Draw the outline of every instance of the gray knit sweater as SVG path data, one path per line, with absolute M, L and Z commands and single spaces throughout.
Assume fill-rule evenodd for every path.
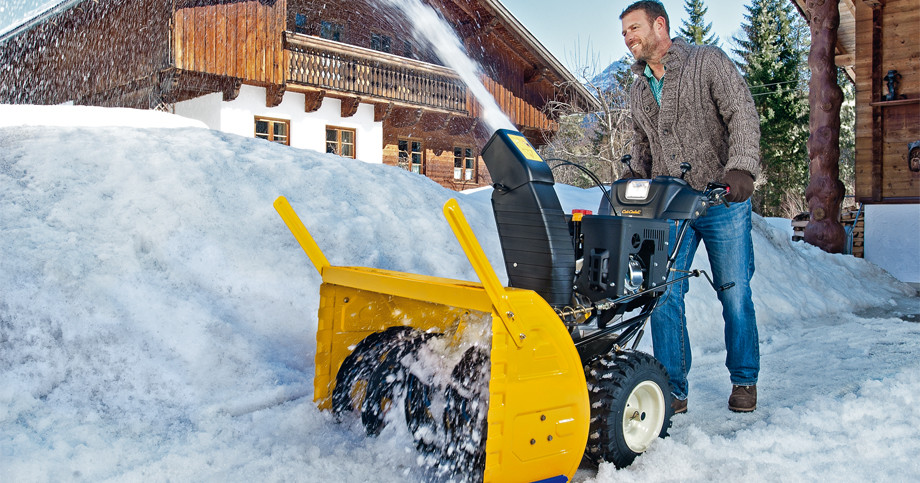
M 639 77 L 630 90 L 630 106 L 634 128 L 632 152 L 632 165 L 639 176 L 650 177 L 661 175 L 680 176 L 680 163 L 686 161 L 693 166 L 686 179 L 697 189 L 703 189 L 708 181 L 720 181 L 728 170 L 749 171 L 756 181 L 761 171 L 759 147 L 759 117 L 748 87 L 734 64 L 721 49 L 711 46 L 696 46 L 676 37 L 662 61 L 666 68 L 660 107 L 654 98 L 648 82 L 644 75 L 645 62 L 637 62 L 631 68 Z

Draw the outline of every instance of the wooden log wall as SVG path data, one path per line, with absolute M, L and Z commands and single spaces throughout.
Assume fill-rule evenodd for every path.
M 286 0 L 266 0 L 232 1 L 211 0 L 177 7 L 174 15 L 173 30 L 173 45 L 175 66 L 179 69 L 242 79 L 247 82 L 262 85 L 282 85 L 285 81 L 283 34 L 285 28 Z
M 487 76 L 483 76 L 482 80 L 485 87 L 494 98 L 499 107 L 508 117 L 512 124 L 519 126 L 521 130 L 528 130 L 555 131 L 557 127 L 556 123 L 548 118 L 540 108 L 527 101 L 507 86 Z M 467 103 L 470 107 L 471 116 L 479 118 L 482 114 L 482 108 L 471 92 Z
M 920 202 L 920 173 L 908 170 L 907 144 L 920 139 L 920 0 L 886 0 L 874 8 L 861 1 L 856 1 L 856 72 L 857 82 L 856 145 L 856 196 L 859 201 L 871 203 L 898 202 Z M 897 93 L 905 98 L 889 101 L 880 99 L 889 92 L 883 77 L 891 70 L 897 70 L 901 76 Z
M 77 103 L 145 108 L 155 107 L 157 73 L 169 64 L 169 21 L 172 3 L 165 0 L 137 0 L 131 1 L 100 0 L 83 2 L 0 44 L 0 102 L 15 103 L 55 104 L 73 100 Z

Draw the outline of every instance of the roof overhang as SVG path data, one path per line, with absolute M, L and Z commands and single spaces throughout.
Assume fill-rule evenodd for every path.
M 522 42 L 537 58 L 541 62 L 547 66 L 558 79 L 568 87 L 574 89 L 579 96 L 595 110 L 600 111 L 602 106 L 599 100 L 547 49 L 539 41 L 536 37 L 532 34 L 503 6 L 499 0 L 480 0 L 481 4 L 492 12 L 506 27 L 511 33 L 519 38 Z

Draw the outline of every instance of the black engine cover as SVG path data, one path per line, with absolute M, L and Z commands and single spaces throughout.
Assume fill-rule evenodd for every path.
M 577 291 L 595 301 L 607 298 L 613 299 L 648 289 L 658 292 L 665 290 L 660 285 L 667 280 L 668 237 L 670 226 L 667 221 L 611 216 L 584 216 L 581 227 L 584 238 L 584 264 L 577 281 Z M 640 286 L 632 286 L 629 281 L 629 265 L 630 259 L 636 260 L 643 271 L 643 280 Z

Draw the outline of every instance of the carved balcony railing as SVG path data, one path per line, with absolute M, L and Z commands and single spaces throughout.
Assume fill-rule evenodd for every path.
M 457 74 L 447 68 L 407 58 L 310 36 L 285 32 L 285 53 L 288 58 L 288 82 L 323 89 L 461 113 L 467 113 L 467 89 Z

